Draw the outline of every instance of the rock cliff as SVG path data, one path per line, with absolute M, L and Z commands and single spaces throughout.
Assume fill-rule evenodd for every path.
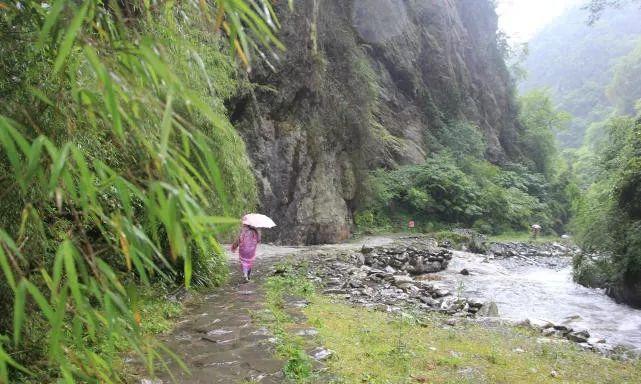
M 253 90 L 234 99 L 231 117 L 246 141 L 261 195 L 262 210 L 273 217 L 280 226 L 266 237 L 279 242 L 312 244 L 338 241 L 349 237 L 353 210 L 357 207 L 364 177 L 373 169 L 422 162 L 429 153 L 440 148 L 437 139 L 439 131 L 458 121 L 467 121 L 477 126 L 487 142 L 486 158 L 496 164 L 518 157 L 516 111 L 513 101 L 513 87 L 497 43 L 497 18 L 491 0 L 300 0 L 292 13 L 282 5 L 280 37 L 288 49 L 271 69 L 265 62 L 251 74 Z

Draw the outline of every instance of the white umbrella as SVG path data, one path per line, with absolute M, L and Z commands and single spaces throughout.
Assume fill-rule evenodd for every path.
M 242 224 L 248 225 L 257 228 L 271 228 L 277 226 L 272 219 L 265 215 L 256 213 L 251 213 L 243 216 L 242 219 Z

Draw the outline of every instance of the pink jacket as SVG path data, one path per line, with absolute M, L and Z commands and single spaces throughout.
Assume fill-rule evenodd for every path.
M 233 243 L 231 249 L 233 253 L 238 248 L 241 262 L 244 265 L 251 266 L 256 255 L 256 251 L 261 239 L 260 233 L 255 229 L 244 225 L 237 240 Z

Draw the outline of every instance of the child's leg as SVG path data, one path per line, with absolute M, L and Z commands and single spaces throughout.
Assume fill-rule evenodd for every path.
M 249 275 L 249 269 L 247 265 L 243 263 L 242 266 L 243 277 L 246 279 L 248 279 Z

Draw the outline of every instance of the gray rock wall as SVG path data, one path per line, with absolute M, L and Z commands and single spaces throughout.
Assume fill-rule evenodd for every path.
M 369 171 L 381 167 L 390 168 L 403 164 L 421 163 L 435 147 L 434 135 L 449 122 L 464 119 L 478 125 L 488 144 L 486 156 L 491 161 L 499 163 L 518 156 L 515 140 L 519 127 L 515 124 L 511 82 L 496 42 L 497 17 L 490 0 L 299 0 L 293 13 L 282 9 L 282 28 L 280 36 L 288 48 L 278 62 L 273 61 L 274 71 L 264 64 L 254 70 L 251 76 L 254 90 L 238 97 L 232 108 L 232 118 L 246 141 L 261 195 L 262 211 L 274 218 L 280 227 L 266 234 L 266 239 L 289 243 L 317 243 L 341 241 L 349 236 L 353 210 L 358 206 L 365 178 Z

